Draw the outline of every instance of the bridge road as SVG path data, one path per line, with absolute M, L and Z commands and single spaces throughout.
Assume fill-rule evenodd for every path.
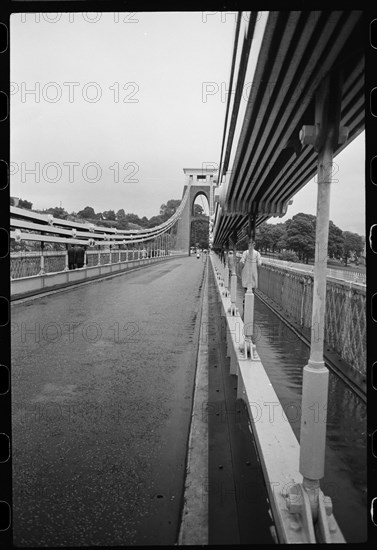
M 189 432 L 205 263 L 193 257 L 174 259 L 123 275 L 12 305 L 12 359 L 13 519 L 14 545 L 21 546 L 120 545 L 174 544 L 177 539 L 183 494 L 187 440 Z

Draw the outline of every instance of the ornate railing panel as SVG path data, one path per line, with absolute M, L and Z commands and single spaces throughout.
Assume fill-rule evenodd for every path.
M 40 256 L 32 256 L 30 257 L 20 256 L 18 257 L 11 257 L 10 264 L 10 274 L 13 279 L 31 276 L 36 275 L 40 272 Z
M 365 377 L 366 370 L 366 290 L 365 286 L 355 283 L 327 278 L 325 330 L 325 340 L 326 346 L 336 352 L 340 358 Z M 311 328 L 313 289 L 313 274 L 301 272 L 280 265 L 264 264 L 260 267 L 258 288 L 287 314 L 304 328 Z
M 66 265 L 66 255 L 64 252 L 63 255 L 46 256 L 45 259 L 44 265 L 44 269 L 46 273 L 50 273 L 62 271 L 65 269 Z

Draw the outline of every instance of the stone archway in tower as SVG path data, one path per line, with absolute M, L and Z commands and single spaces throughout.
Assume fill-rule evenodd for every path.
M 208 205 L 209 215 L 213 214 L 214 196 L 214 191 L 216 186 L 213 179 L 217 171 L 215 168 L 200 168 L 196 169 L 184 169 L 186 180 L 183 191 L 182 198 L 189 187 L 189 194 L 188 199 L 182 212 L 179 220 L 177 224 L 177 229 L 176 250 L 185 253 L 190 254 L 190 239 L 191 223 L 195 201 L 198 196 L 203 195 L 207 199 Z
M 192 203 L 190 227 L 190 248 L 195 247 L 208 249 L 209 243 L 209 202 L 207 194 L 199 190 L 194 197 Z

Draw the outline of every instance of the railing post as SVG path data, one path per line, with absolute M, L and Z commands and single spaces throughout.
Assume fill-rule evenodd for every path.
M 44 243 L 45 242 L 41 241 L 41 251 L 40 266 L 40 270 L 38 274 L 40 275 L 44 275 L 45 273 L 45 266 L 44 249 Z
M 112 246 L 113 245 L 109 244 L 109 264 L 112 264 Z
M 304 324 L 304 306 L 306 293 L 307 285 L 307 277 L 303 276 L 300 281 L 302 285 L 301 308 L 300 306 L 300 325 L 303 326 Z
M 97 263 L 98 267 L 101 263 L 101 248 L 99 243 L 98 246 L 98 250 Z
M 234 231 L 233 236 L 233 260 L 232 264 L 231 283 L 231 296 L 230 294 L 231 301 L 230 312 L 233 317 L 237 314 L 236 300 L 237 290 L 237 285 L 236 262 L 236 251 L 237 235 Z
M 122 262 L 121 261 L 121 249 L 119 244 L 118 246 L 118 263 Z
M 325 365 L 323 356 L 325 317 L 327 262 L 330 198 L 333 150 L 346 134 L 345 129 L 339 129 L 340 111 L 340 102 L 342 90 L 340 75 L 335 74 L 325 78 L 316 94 L 315 117 L 315 126 L 302 128 L 300 135 L 302 144 L 312 144 L 318 152 L 318 182 L 315 256 L 310 359 L 303 370 L 301 417 L 299 470 L 303 477 L 301 490 L 304 496 L 308 495 L 310 505 L 309 509 L 303 502 L 301 512 L 302 517 L 309 513 L 313 520 L 321 519 L 319 503 L 324 494 L 320 490 L 320 480 L 324 475 L 326 435 L 326 420 L 329 372 Z M 338 531 L 331 534 L 337 542 L 344 542 L 342 534 Z
M 228 296 L 229 288 L 229 257 L 228 250 L 225 250 L 224 253 L 225 268 L 224 269 L 224 280 L 225 294 L 226 298 Z
M 69 271 L 69 266 L 68 249 L 68 245 L 69 247 L 68 243 L 66 243 L 66 247 L 65 260 L 65 264 L 64 271 Z

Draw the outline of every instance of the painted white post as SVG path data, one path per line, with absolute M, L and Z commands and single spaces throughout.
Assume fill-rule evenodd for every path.
M 326 421 L 328 382 L 329 372 L 324 363 L 323 355 L 326 289 L 327 252 L 332 162 L 332 151 L 327 147 L 319 154 L 318 163 L 318 183 L 315 256 L 311 334 L 311 350 L 308 364 L 303 369 L 302 410 L 300 440 L 300 471 L 304 477 L 304 486 L 309 479 L 309 485 L 313 485 L 313 480 L 319 487 L 319 481 L 324 475 L 324 464 L 326 437 Z
M 68 244 L 66 244 L 65 262 L 64 272 L 65 271 L 69 271 L 69 267 L 68 250 Z
M 325 365 L 323 357 L 325 320 L 327 265 L 330 199 L 332 168 L 332 161 L 334 146 L 345 141 L 348 129 L 339 127 L 341 87 L 340 81 L 334 83 L 334 88 L 330 89 L 330 79 L 328 76 L 323 82 L 316 96 L 315 127 L 303 127 L 299 137 L 303 144 L 313 144 L 318 153 L 318 180 L 315 254 L 310 357 L 308 363 L 303 370 L 301 431 L 300 432 L 300 458 L 299 469 L 303 477 L 303 486 L 307 492 L 314 511 L 318 510 L 318 495 L 320 491 L 320 480 L 324 475 L 326 435 L 326 420 L 329 372 Z M 330 92 L 333 98 L 330 102 Z
M 118 263 L 122 262 L 121 261 L 121 249 L 119 244 L 118 246 Z
M 40 266 L 40 270 L 39 275 L 44 275 L 45 273 L 45 267 L 44 250 L 44 243 L 45 242 L 41 241 L 41 251 Z
M 112 262 L 112 245 L 109 245 L 109 264 L 113 263 Z
M 233 260 L 232 264 L 231 285 L 231 296 L 230 294 L 231 302 L 231 306 L 230 311 L 231 315 L 236 315 L 237 313 L 236 303 L 237 287 L 236 261 L 236 237 L 234 237 L 233 246 Z
M 97 263 L 98 267 L 101 263 L 101 248 L 99 243 L 98 246 L 98 250 Z
M 227 296 L 229 289 L 229 266 L 228 264 L 229 260 L 228 251 L 225 251 L 224 254 L 225 261 L 224 276 L 224 284 L 226 295 Z

